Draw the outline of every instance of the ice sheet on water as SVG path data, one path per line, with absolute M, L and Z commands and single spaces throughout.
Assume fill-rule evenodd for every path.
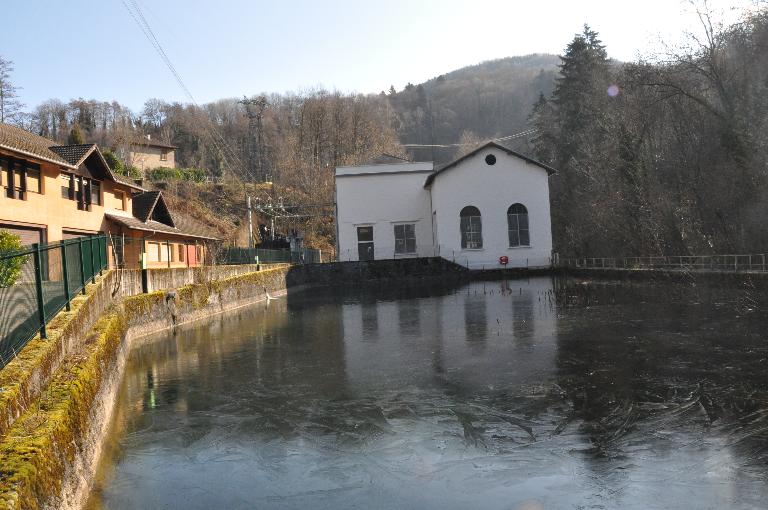
M 765 379 L 768 351 L 763 336 L 768 317 L 759 307 L 747 316 L 739 315 L 740 294 L 677 286 L 577 283 L 538 279 L 527 281 L 485 282 L 461 288 L 301 295 L 238 313 L 207 326 L 191 326 L 134 352 L 126 375 L 114 436 L 120 450 L 102 461 L 103 481 L 90 505 L 112 508 L 505 508 L 751 508 L 768 499 L 768 387 Z M 749 296 L 759 306 L 760 296 Z

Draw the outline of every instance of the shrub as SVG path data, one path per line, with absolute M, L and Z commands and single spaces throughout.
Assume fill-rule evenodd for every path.
M 132 165 L 128 165 L 123 168 L 122 175 L 129 177 L 133 179 L 141 179 L 142 175 L 141 171 L 136 167 Z
M 109 149 L 102 150 L 102 154 L 109 166 L 114 172 L 124 175 L 125 168 L 123 162 Z
M 1 257 L 20 251 L 23 248 L 20 237 L 9 232 L 0 230 L 0 288 L 12 286 L 17 280 L 21 274 L 23 266 L 27 260 L 27 256 L 21 256 L 2 259 Z
M 149 179 L 156 182 L 159 181 L 164 181 L 181 180 L 189 182 L 204 182 L 207 174 L 204 169 L 196 168 L 179 168 L 157 167 L 152 169 L 148 173 Z
M 104 149 L 102 153 L 111 170 L 120 175 L 134 179 L 141 179 L 141 173 L 135 166 L 129 165 L 125 165 L 110 149 Z

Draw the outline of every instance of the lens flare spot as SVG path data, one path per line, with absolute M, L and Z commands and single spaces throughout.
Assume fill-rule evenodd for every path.
M 613 84 L 608 87 L 607 92 L 608 96 L 612 97 L 616 97 L 619 95 L 620 91 L 619 86 L 615 84 Z

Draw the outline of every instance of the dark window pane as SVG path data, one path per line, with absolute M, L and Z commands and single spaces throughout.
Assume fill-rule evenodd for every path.
M 509 233 L 509 245 L 512 247 L 519 246 L 520 244 L 519 234 L 518 230 L 510 230 Z
M 416 251 L 416 240 L 413 238 L 409 238 L 406 242 L 406 253 L 415 253 Z
M 363 241 L 373 241 L 373 229 L 372 225 L 367 227 L 358 227 L 357 230 L 358 237 L 358 241 L 362 242 Z
M 460 213 L 460 217 L 476 216 L 480 216 L 480 212 L 476 207 L 472 206 L 467 206 L 462 209 Z
M 520 214 L 516 217 L 518 217 L 519 227 L 521 229 L 527 229 L 528 227 L 528 215 L 526 214 Z
M 100 196 L 101 196 L 100 191 L 100 184 L 94 181 L 93 181 L 91 185 L 91 203 L 98 205 L 101 205 Z
M 405 236 L 411 238 L 415 238 L 415 224 L 406 224 L 408 225 L 403 225 L 405 233 Z
M 524 246 L 528 246 L 530 245 L 529 232 L 528 230 L 520 230 L 520 244 Z

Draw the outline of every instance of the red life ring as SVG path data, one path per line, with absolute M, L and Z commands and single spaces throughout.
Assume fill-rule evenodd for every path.
M 499 263 L 502 265 L 507 265 L 509 261 L 508 257 L 506 256 L 500 256 L 499 259 Z

